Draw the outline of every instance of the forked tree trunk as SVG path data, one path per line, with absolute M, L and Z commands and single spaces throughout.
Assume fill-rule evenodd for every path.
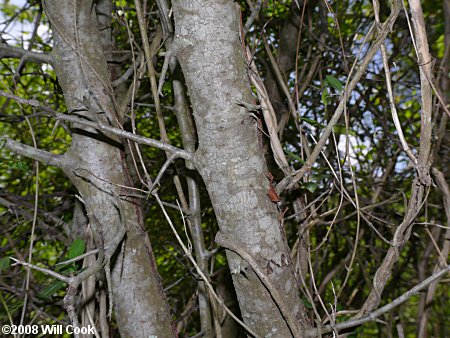
M 114 241 L 122 228 L 126 226 L 126 236 L 119 248 L 119 252 L 111 264 L 112 272 L 112 286 L 115 318 L 122 337 L 148 337 L 152 335 L 160 337 L 171 337 L 175 335 L 172 328 L 170 314 L 160 284 L 150 243 L 144 230 L 141 208 L 138 201 L 126 198 L 127 190 L 120 187 L 129 185 L 129 178 L 124 159 L 122 140 L 106 135 L 84 127 L 72 125 L 72 145 L 64 156 L 63 170 L 77 188 L 83 200 L 90 223 L 98 237 L 103 237 L 106 248 Z M 52 26 L 54 38 L 54 46 L 53 50 L 54 66 L 59 82 L 64 92 L 68 111 L 84 118 L 116 126 L 121 124 L 122 117 L 118 116 L 106 61 L 100 40 L 93 1 L 89 0 L 47 0 L 44 4 L 46 13 Z
M 193 109 L 199 140 L 199 147 L 196 153 L 197 168 L 204 180 L 214 208 L 222 236 L 248 253 L 257 261 L 259 267 L 281 295 L 286 310 L 304 327 L 308 326 L 304 308 L 298 294 L 298 287 L 289 258 L 290 254 L 281 229 L 279 209 L 267 196 L 269 184 L 264 156 L 258 144 L 257 127 L 247 111 L 236 104 L 236 99 L 251 103 L 252 97 L 239 36 L 239 10 L 232 0 L 217 1 L 175 0 L 173 4 L 175 19 L 176 38 L 173 44 L 184 73 Z M 292 333 L 270 293 L 246 261 L 232 251 L 227 251 L 228 261 L 244 321 L 253 330 L 262 336 L 291 337 Z

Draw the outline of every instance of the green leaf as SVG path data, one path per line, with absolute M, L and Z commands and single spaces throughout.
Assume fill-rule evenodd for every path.
M 29 170 L 29 167 L 26 162 L 20 161 L 14 160 L 16 161 L 8 161 L 7 166 L 12 169 L 18 169 L 25 172 Z
M 312 304 L 306 299 L 307 298 L 301 297 L 301 299 L 304 305 L 307 309 L 311 309 L 313 308 Z
M 0 272 L 9 268 L 10 266 L 10 261 L 9 257 L 5 257 L 0 260 Z
M 292 152 L 286 150 L 285 152 L 287 153 L 288 157 L 292 158 L 292 159 L 297 161 L 302 164 L 306 163 L 305 162 L 303 159 L 296 154 Z
M 352 136 L 356 136 L 356 132 L 353 132 L 355 131 L 349 129 L 347 130 L 345 126 L 341 125 L 335 125 L 333 128 L 334 132 L 338 134 L 347 134 Z
M 343 86 L 341 82 L 336 78 L 332 76 L 327 75 L 325 81 L 326 82 L 332 87 L 339 92 L 342 92 Z
M 330 179 L 331 177 L 332 176 L 326 173 L 324 174 L 314 174 L 309 176 L 309 180 L 314 182 L 318 182 L 322 180 L 323 179 Z
M 312 193 L 314 193 L 316 190 L 318 186 L 316 183 L 312 182 L 307 182 L 303 184 L 303 186 L 304 188 Z
M 23 171 L 28 171 L 29 169 L 28 165 L 24 162 L 20 161 L 16 163 L 16 168 Z
M 79 256 L 84 253 L 85 247 L 85 241 L 81 239 L 75 239 L 72 243 L 69 249 L 68 254 L 68 259 L 72 259 Z
M 172 92 L 172 82 L 168 81 L 167 81 L 165 82 L 164 83 L 162 88 L 162 92 L 165 94 L 171 94 Z
M 0 9 L 6 17 L 12 17 L 17 13 L 18 13 L 20 9 L 17 5 L 6 3 L 0 5 Z
M 322 127 L 326 127 L 322 124 L 321 124 L 315 120 L 308 118 L 304 117 L 300 117 L 300 120 L 308 123 L 314 126 L 324 128 Z
M 49 298 L 54 294 L 63 288 L 64 288 L 65 284 L 65 283 L 59 280 L 56 280 L 43 290 L 40 292 L 39 292 L 37 296 L 42 299 L 45 299 Z
M 327 88 L 325 88 L 322 93 L 322 102 L 325 106 L 325 107 L 331 102 L 330 97 L 330 95 Z

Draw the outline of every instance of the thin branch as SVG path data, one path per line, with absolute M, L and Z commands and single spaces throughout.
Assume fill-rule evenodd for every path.
M 35 166 L 35 186 L 34 207 L 32 223 L 29 246 L 28 263 L 31 265 L 32 261 L 33 250 L 35 241 L 35 232 L 37 220 L 38 212 L 39 190 L 39 163 L 40 162 L 36 161 Z M 24 320 L 27 308 L 29 292 L 29 287 L 31 271 L 28 267 L 26 274 L 25 291 L 25 296 L 23 302 L 22 311 L 20 321 L 20 325 L 23 325 Z M 26 121 L 29 128 L 33 143 L 34 150 L 37 150 L 37 144 L 34 130 L 27 116 L 25 116 Z M 24 60 L 22 58 L 21 62 Z
M 251 14 L 248 18 L 243 28 L 243 37 L 241 38 L 244 38 L 247 33 L 250 29 L 253 24 L 254 20 L 256 19 L 259 14 L 260 9 L 263 1 L 261 0 L 257 0 L 255 5 L 251 10 Z
M 68 245 L 70 244 L 64 234 L 58 229 L 56 229 L 55 226 L 64 228 L 64 230 L 68 229 L 68 224 L 54 215 L 50 213 L 39 210 L 41 217 L 44 217 L 45 221 L 37 219 L 38 225 L 40 227 L 45 239 L 56 239 Z M 26 209 L 30 208 L 30 205 L 18 199 L 7 196 L 2 191 L 2 196 L 0 196 L 0 204 L 7 208 L 11 212 L 20 215 L 25 218 L 31 220 L 34 216 Z M 45 222 L 49 220 L 51 221 L 56 225 L 52 226 Z
M 140 144 L 143 144 L 157 148 L 176 155 L 178 157 L 195 162 L 193 153 L 170 145 L 166 143 L 131 133 L 124 130 L 99 123 L 86 120 L 77 117 L 59 113 L 48 107 L 41 105 L 39 101 L 34 99 L 24 99 L 14 95 L 0 91 L 0 96 L 7 97 L 13 99 L 19 103 L 26 104 L 40 109 L 54 116 L 56 119 L 70 122 L 89 127 L 116 135 L 133 141 Z M 56 165 L 56 164 L 49 163 L 49 164 Z M 51 154 L 55 156 L 57 155 Z
M 15 262 L 12 266 L 16 265 L 20 265 L 42 272 L 63 282 L 68 283 L 70 282 L 70 277 L 67 277 L 53 271 L 49 269 L 40 267 L 36 265 L 21 261 L 12 257 L 8 257 Z
M 132 64 L 120 77 L 113 81 L 112 82 L 113 89 L 118 87 L 122 84 L 124 83 L 128 80 L 130 76 L 134 75 L 136 70 L 136 65 L 142 64 L 141 63 L 142 61 L 142 57 L 139 56 L 135 61 L 133 56 L 133 59 Z
M 285 80 L 284 79 L 279 66 L 273 55 L 269 45 L 265 37 L 263 35 L 262 39 L 264 43 L 265 50 L 270 62 L 271 67 L 276 79 L 277 83 L 281 88 L 282 91 L 286 97 L 289 106 L 290 112 L 292 114 L 296 111 L 295 106 L 293 101 L 287 84 Z
M 408 0 L 410 8 L 412 21 L 414 29 L 413 39 L 415 40 L 415 48 L 420 72 L 421 88 L 421 106 L 422 110 L 421 117 L 420 142 L 420 150 L 418 158 L 419 162 L 417 170 L 419 178 L 422 184 L 431 185 L 431 179 L 429 169 L 429 163 L 431 144 L 432 128 L 432 110 L 433 106 L 432 97 L 432 88 L 430 79 L 432 78 L 432 57 L 429 51 L 425 21 L 421 5 L 419 0 Z
M 361 325 L 365 323 L 377 320 L 378 317 L 400 305 L 405 302 L 410 298 L 418 293 L 432 283 L 438 280 L 443 277 L 450 272 L 450 265 L 447 265 L 445 268 L 434 274 L 429 277 L 402 295 L 386 305 L 380 308 L 361 318 L 347 321 L 334 325 L 328 325 L 321 328 L 308 329 L 304 333 L 303 337 L 316 337 L 320 334 L 323 334 L 331 332 L 335 330 L 341 330 Z
M 128 139 L 140 144 L 144 144 L 150 146 L 166 151 L 179 157 L 188 160 L 193 161 L 193 153 L 173 146 L 163 142 L 131 133 L 124 130 L 99 123 L 85 120 L 76 117 L 58 113 L 55 117 L 57 119 L 71 122 L 90 127 L 94 128 L 101 131 L 108 132 L 115 135 Z
M 75 308 L 75 297 L 77 290 L 81 283 L 102 269 L 107 265 L 109 261 L 122 241 L 126 233 L 126 229 L 122 228 L 109 243 L 109 247 L 105 250 L 104 246 L 99 247 L 97 259 L 94 264 L 93 264 L 85 270 L 74 276 L 67 277 L 51 270 L 18 260 L 14 258 L 10 257 L 15 263 L 44 273 L 68 284 L 67 292 L 64 298 L 64 306 L 74 327 L 79 327 L 78 319 Z
M 54 265 L 56 266 L 69 264 L 80 260 L 91 255 L 96 254 L 99 252 L 99 249 L 94 249 L 92 250 L 87 252 L 74 258 L 57 263 Z M 107 249 L 106 245 L 105 248 L 106 249 Z
M 395 127 L 403 149 L 414 164 L 417 165 L 418 161 L 408 144 L 404 136 L 401 124 L 400 122 L 395 104 L 394 96 L 392 87 L 391 76 L 386 48 L 384 41 L 381 47 L 381 51 L 383 62 L 383 66 L 385 71 L 386 83 L 391 113 Z M 379 14 L 379 10 L 380 6 L 378 0 L 373 0 L 373 4 L 376 23 L 380 24 Z
M 55 166 L 60 168 L 64 167 L 63 156 L 55 154 L 42 150 L 29 146 L 13 140 L 6 137 L 1 137 L 0 140 L 4 145 L 5 148 L 23 156 L 42 162 L 49 165 Z
M 168 157 L 164 164 L 161 168 L 158 174 L 153 183 L 149 188 L 149 192 L 152 192 L 154 188 L 158 185 L 159 185 L 159 181 L 160 181 L 165 172 L 173 161 L 176 159 L 177 155 L 178 154 L 174 153 L 169 157 Z
M 253 57 L 249 48 L 246 46 L 245 55 L 248 66 L 248 75 L 252 83 L 255 87 L 263 115 L 264 121 L 269 132 L 270 144 L 273 154 L 274 159 L 279 168 L 288 176 L 291 172 L 291 171 L 278 135 L 278 130 L 275 111 L 270 101 L 268 93 L 256 67 Z
M 393 3 L 393 7 L 390 15 L 380 28 L 376 40 L 370 48 L 360 64 L 358 69 L 352 79 L 348 81 L 339 104 L 311 154 L 301 169 L 298 170 L 289 176 L 280 181 L 277 186 L 277 192 L 279 193 L 286 189 L 292 188 L 299 180 L 303 178 L 304 174 L 308 172 L 320 154 L 321 150 L 325 145 L 334 127 L 342 115 L 347 99 L 361 78 L 372 59 L 377 52 L 389 33 L 391 32 L 392 27 L 398 16 L 400 11 L 400 0 L 395 0 Z
M 22 49 L 23 48 L 10 46 L 6 44 L 0 43 L 0 59 L 7 58 L 21 59 L 23 58 L 24 60 L 36 63 L 44 63 L 53 64 L 53 59 L 50 54 L 39 53 Z
M 436 184 L 443 194 L 443 203 L 446 216 L 446 223 L 447 225 L 446 230 L 443 235 L 443 240 L 442 249 L 439 249 L 433 236 L 429 236 L 433 244 L 436 248 L 442 260 L 442 263 L 436 261 L 433 271 L 438 271 L 440 267 L 446 265 L 446 257 L 448 257 L 450 250 L 450 188 L 443 173 L 437 169 L 433 167 L 432 172 Z M 427 294 L 422 296 L 424 297 L 423 310 L 418 318 L 419 320 L 418 331 L 418 338 L 426 337 L 427 326 L 430 313 L 430 305 L 435 297 L 438 281 L 435 281 L 428 286 Z M 428 229 L 425 230 L 429 233 Z
M 42 109 L 43 110 L 50 113 L 56 113 L 54 110 L 47 107 L 41 105 L 39 101 L 35 99 L 27 99 L 17 96 L 13 94 L 0 91 L 0 96 L 1 96 L 12 99 L 18 103 L 23 104 Z
M 381 296 L 393 269 L 394 265 L 400 258 L 400 252 L 409 240 L 412 230 L 412 224 L 419 213 L 427 197 L 424 190 L 432 184 L 429 170 L 430 166 L 429 162 L 430 158 L 432 123 L 431 119 L 432 113 L 432 102 L 431 98 L 432 94 L 431 88 L 424 74 L 431 74 L 430 56 L 426 37 L 425 24 L 421 7 L 419 1 L 413 0 L 409 0 L 412 14 L 415 31 L 416 47 L 419 63 L 425 63 L 420 66 L 422 108 L 420 138 L 420 144 L 418 157 L 418 163 L 416 167 L 417 173 L 417 177 L 413 180 L 411 192 L 403 221 L 396 229 L 392 241 L 392 245 L 387 251 L 381 264 L 378 268 L 374 276 L 372 289 L 356 317 L 360 318 L 366 315 L 381 302 Z

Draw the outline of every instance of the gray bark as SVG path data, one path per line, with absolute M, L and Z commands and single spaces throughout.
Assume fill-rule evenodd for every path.
M 222 235 L 252 255 L 283 297 L 284 304 L 288 311 L 296 317 L 302 326 L 308 326 L 305 311 L 299 297 L 297 284 L 289 259 L 289 250 L 281 230 L 279 211 L 267 196 L 269 182 L 266 177 L 267 169 L 262 152 L 257 141 L 257 128 L 246 110 L 236 104 L 236 100 L 251 102 L 252 98 L 239 36 L 239 12 L 233 1 L 207 1 L 177 0 L 173 2 L 176 37 L 174 43 L 185 77 L 194 113 L 199 142 L 195 157 L 198 169 L 204 180 L 214 208 Z M 269 292 L 246 261 L 234 252 L 226 251 L 244 322 L 253 330 L 262 336 L 288 337 L 293 335 Z
M 144 230 L 141 208 L 137 200 L 122 198 L 129 192 L 120 186 L 127 186 L 130 182 L 124 158 L 122 143 L 119 138 L 97 132 L 92 129 L 73 124 L 72 143 L 70 148 L 63 157 L 63 169 L 78 190 L 84 202 L 86 211 L 98 241 L 104 240 L 106 248 L 124 226 L 127 230 L 125 239 L 115 261 L 111 263 L 112 273 L 112 284 L 115 318 L 122 337 L 147 337 L 151 335 L 162 337 L 170 337 L 175 335 L 172 328 L 170 314 L 160 284 L 150 243 Z M 98 26 L 93 1 L 45 1 L 45 10 L 52 26 L 54 35 L 53 64 L 65 96 L 68 112 L 102 123 L 117 126 L 121 124 L 122 119 L 116 112 L 113 92 L 98 30 Z
M 196 261 L 200 269 L 206 274 L 208 274 L 208 262 L 209 258 L 204 239 L 201 222 L 200 189 L 194 177 L 187 176 L 186 178 L 189 195 L 189 208 L 191 215 L 188 220 L 188 223 L 193 242 Z M 196 141 L 194 123 L 190 114 L 188 103 L 185 93 L 185 87 L 180 80 L 175 78 L 173 82 L 173 86 L 175 102 L 175 111 L 181 134 L 184 149 L 194 153 Z M 198 298 L 201 328 L 204 338 L 212 337 L 212 323 L 210 301 L 204 281 L 198 281 Z M 186 161 L 186 168 L 191 170 L 195 169 L 192 161 Z

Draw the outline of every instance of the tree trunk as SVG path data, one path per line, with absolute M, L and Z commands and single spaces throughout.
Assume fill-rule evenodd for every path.
M 173 2 L 175 20 L 176 38 L 173 44 L 184 73 L 193 109 L 199 140 L 199 147 L 196 152 L 197 168 L 204 180 L 215 211 L 222 236 L 248 253 L 257 261 L 259 267 L 282 296 L 283 305 L 304 327 L 308 325 L 304 309 L 298 294 L 298 286 L 289 260 L 290 252 L 283 235 L 280 212 L 267 195 L 269 185 L 264 157 L 258 143 L 257 127 L 247 111 L 236 104 L 236 99 L 251 103 L 252 97 L 241 45 L 239 38 L 239 10 L 232 1 L 204 1 L 178 0 Z M 271 294 L 247 262 L 234 252 L 227 251 L 228 261 L 244 321 L 253 330 L 262 336 L 290 337 L 292 333 Z
M 115 318 L 122 337 L 147 337 L 151 335 L 162 337 L 174 337 L 169 310 L 162 291 L 150 243 L 144 230 L 141 206 L 137 200 L 126 198 L 128 190 L 120 187 L 129 185 L 130 181 L 125 163 L 122 143 L 120 139 L 80 126 L 72 125 L 72 142 L 70 150 L 64 155 L 64 171 L 79 191 L 98 242 L 103 240 L 106 248 L 114 243 L 122 229 L 126 227 L 126 238 L 119 247 L 121 249 L 111 267 L 112 284 Z M 122 116 L 118 116 L 106 61 L 99 35 L 93 1 L 45 1 L 45 10 L 53 29 L 54 39 L 54 66 L 60 84 L 64 92 L 68 111 L 84 118 L 121 127 Z

